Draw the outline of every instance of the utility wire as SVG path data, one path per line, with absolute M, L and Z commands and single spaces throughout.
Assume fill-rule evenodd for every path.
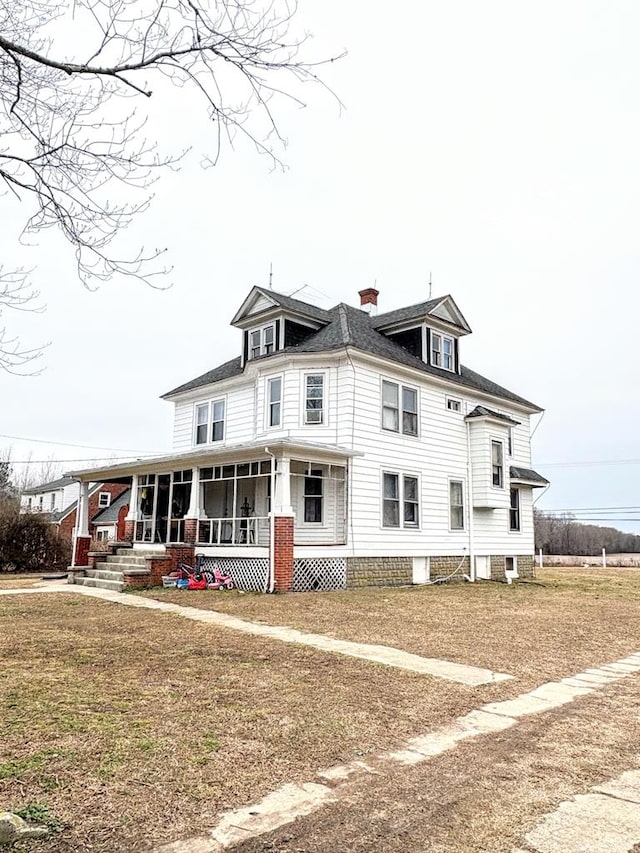
M 132 454 L 145 455 L 160 455 L 160 451 L 141 451 L 124 448 L 116 448 L 100 446 L 95 446 L 48 440 L 0 434 L 0 438 L 36 443 L 56 445 L 77 448 L 96 450 L 110 451 L 122 453 L 131 452 Z

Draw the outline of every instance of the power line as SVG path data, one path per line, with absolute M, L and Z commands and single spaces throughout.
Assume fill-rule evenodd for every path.
M 96 457 L 80 459 L 45 459 L 35 460 L 31 459 L 27 460 L 8 460 L 10 465 L 50 464 L 65 465 L 68 463 L 83 463 L 81 462 L 91 463 L 105 461 L 116 463 L 130 461 L 135 461 L 137 457 L 113 457 Z
M 628 505 L 624 506 L 603 506 L 575 508 L 557 508 L 551 509 L 551 508 L 543 510 L 545 512 L 582 512 L 605 511 L 636 510 L 640 510 L 640 506 L 635 506 Z
M 590 460 L 570 462 L 537 463 L 538 467 L 544 468 L 559 467 L 581 467 L 600 466 L 619 465 L 640 464 L 640 458 L 634 458 L 632 459 L 602 460 Z
M 141 455 L 159 455 L 160 451 L 141 451 L 124 448 L 116 448 L 100 446 L 95 446 L 48 440 L 0 434 L 0 438 L 4 438 L 8 439 L 33 443 L 49 444 L 69 447 L 96 450 L 110 451 L 122 453 L 129 452 Z

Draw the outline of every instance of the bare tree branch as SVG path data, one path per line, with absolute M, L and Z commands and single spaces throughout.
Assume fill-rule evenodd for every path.
M 88 288 L 123 274 L 150 283 L 167 271 L 162 250 L 144 251 L 124 259 L 111 247 L 151 202 L 151 186 L 164 168 L 176 168 L 188 149 L 162 153 L 157 143 L 144 137 L 147 117 L 161 108 L 167 82 L 195 93 L 210 120 L 213 132 L 203 162 L 215 165 L 225 140 L 231 144 L 236 133 L 246 138 L 277 167 L 285 144 L 273 110 L 280 99 L 302 104 L 300 85 L 319 82 L 316 63 L 300 55 L 308 46 L 308 35 L 291 36 L 297 5 L 291 0 L 137 0 L 0 0 L 0 187 L 4 183 L 6 204 L 18 201 L 32 206 L 22 238 L 49 227 L 57 227 L 73 248 L 79 278 Z M 16 368 L 15 358 L 35 358 L 34 351 L 23 350 L 4 334 L 0 341 L 0 366 Z M 17 306 L 4 298 L 0 288 L 0 305 Z

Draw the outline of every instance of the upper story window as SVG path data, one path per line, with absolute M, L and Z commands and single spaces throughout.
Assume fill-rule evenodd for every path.
M 198 404 L 196 406 L 195 421 L 195 444 L 198 445 L 224 440 L 225 420 L 225 399 L 220 399 L 209 402 Z
M 455 398 L 447 397 L 446 400 L 446 408 L 450 411 L 461 412 L 462 408 L 462 404 L 460 400 Z
M 305 377 L 305 399 L 304 424 L 324 424 L 324 374 L 307 374 Z
M 57 493 L 53 492 L 50 497 L 50 507 L 52 511 L 55 509 L 56 501 L 56 494 Z
M 431 364 L 452 371 L 454 370 L 454 338 L 432 331 L 431 334 Z
M 418 397 L 417 390 L 394 382 L 383 380 L 382 385 L 382 429 L 397 432 L 407 435 L 418 436 Z
M 271 324 L 249 331 L 249 358 L 251 359 L 270 354 L 275 351 L 275 323 Z
M 267 385 L 267 396 L 268 400 L 267 419 L 267 423 L 268 427 L 280 427 L 282 422 L 282 377 L 276 377 L 268 380 Z
M 493 440 L 491 443 L 492 467 L 492 486 L 499 488 L 504 488 L 504 450 L 502 442 Z
M 394 527 L 417 528 L 419 524 L 418 477 L 392 472 L 383 472 L 383 492 L 382 523 L 384 527 Z
M 110 507 L 111 497 L 110 493 L 106 492 L 100 492 L 98 496 L 98 504 L 99 508 L 105 508 Z

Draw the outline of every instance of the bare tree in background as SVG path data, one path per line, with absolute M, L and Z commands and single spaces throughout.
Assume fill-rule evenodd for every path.
M 5 205 L 13 199 L 30 205 L 25 235 L 53 226 L 59 228 L 73 248 L 79 277 L 89 287 L 123 273 L 150 282 L 165 270 L 158 249 L 141 249 L 133 257 L 121 256 L 113 246 L 116 235 L 149 206 L 151 185 L 161 167 L 173 167 L 185 152 L 163 152 L 154 141 L 145 138 L 145 113 L 169 82 L 197 94 L 212 123 L 212 143 L 207 162 L 216 163 L 222 143 L 242 134 L 277 164 L 283 143 L 272 110 L 279 95 L 301 102 L 299 83 L 318 82 L 315 63 L 302 57 L 307 38 L 289 36 L 297 5 L 286 0 L 20 0 L 0 0 L 0 181 L 5 186 Z M 13 371 L 32 360 L 34 355 L 4 334 L 0 339 L 0 367 Z M 29 292 L 25 282 L 16 292 L 0 280 L 0 306 L 22 307 Z

